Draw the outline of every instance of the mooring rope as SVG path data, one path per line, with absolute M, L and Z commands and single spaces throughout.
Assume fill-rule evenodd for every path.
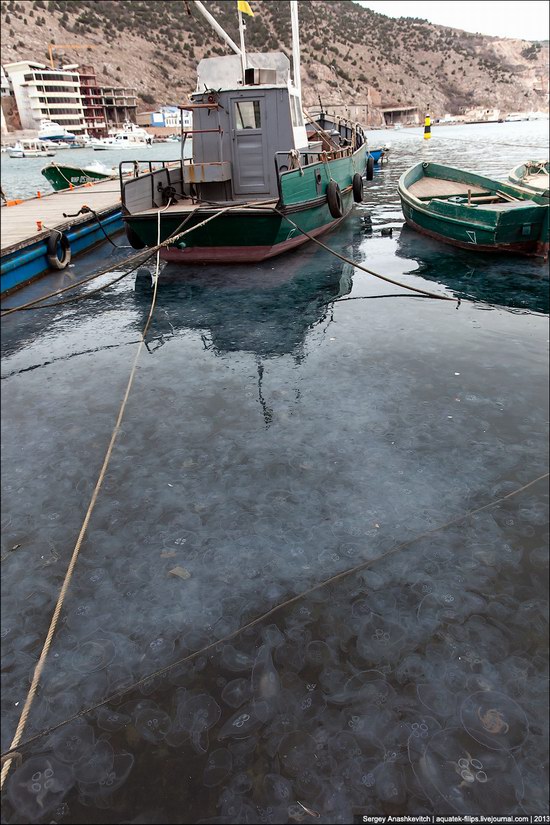
M 440 525 L 396 545 L 375 558 L 367 560 L 332 576 L 320 582 L 284 601 L 223 637 L 219 638 L 205 646 L 166 666 L 150 673 L 131 684 L 111 694 L 103 699 L 54 725 L 41 731 L 23 742 L 12 743 L 9 750 L 0 755 L 9 769 L 10 760 L 34 742 L 106 704 L 124 695 L 154 678 L 164 675 L 174 668 L 210 651 L 218 645 L 229 641 L 263 621 L 314 592 L 367 568 L 426 537 L 430 536 L 481 512 L 489 509 L 523 492 L 539 482 L 549 477 L 549 473 L 544 473 L 509 493 L 479 507 L 461 514 Z
M 218 210 L 203 221 L 184 231 L 180 231 L 194 215 L 211 210 L 198 207 L 190 212 L 176 230 L 175 234 L 171 235 L 158 245 L 139 252 L 124 259 L 124 264 L 138 260 L 137 266 L 127 271 L 124 275 L 112 282 L 112 284 L 129 274 L 141 264 L 153 257 L 158 250 L 173 243 L 185 235 L 205 225 L 220 215 L 233 210 L 258 206 L 272 203 L 273 199 L 264 201 L 240 203 L 225 207 Z M 113 270 L 113 265 L 110 266 L 86 278 L 18 306 L 0 312 L 0 317 L 4 317 L 12 313 L 33 308 L 44 308 L 57 305 L 55 304 L 35 306 L 50 298 L 76 288 Z M 111 284 L 107 284 L 100 289 L 104 289 Z M 93 293 L 85 293 L 89 295 Z
M 277 213 L 309 239 L 324 249 L 343 261 L 377 278 L 402 288 L 416 292 L 424 296 L 439 300 L 450 301 L 457 303 L 460 307 L 461 299 L 421 289 L 396 280 L 376 272 L 362 265 L 343 255 L 320 241 L 310 233 L 300 227 L 283 212 L 273 206 L 273 211 Z

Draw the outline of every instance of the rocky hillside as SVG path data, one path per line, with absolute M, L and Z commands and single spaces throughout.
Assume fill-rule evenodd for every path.
M 369 118 L 373 124 L 380 120 L 379 108 L 394 106 L 429 107 L 433 116 L 460 112 L 474 107 L 499 108 L 504 111 L 548 110 L 548 42 L 535 42 L 489 37 L 435 25 L 421 19 L 385 17 L 348 0 L 301 0 L 299 5 L 302 47 L 302 77 L 306 107 L 316 103 L 319 93 L 326 104 L 356 103 L 369 108 Z M 183 99 L 194 87 L 196 63 L 201 57 L 227 53 L 225 46 L 189 1 L 171 0 L 1 0 L 2 63 L 31 58 L 47 61 L 47 44 L 82 44 L 80 49 L 65 48 L 57 53 L 67 62 L 94 63 L 100 82 L 136 87 L 142 109 Z M 290 55 L 290 5 L 282 0 L 250 0 L 255 16 L 246 18 L 246 39 L 249 50 L 282 50 Z M 235 0 L 206 0 L 205 4 L 234 39 L 238 40 Z

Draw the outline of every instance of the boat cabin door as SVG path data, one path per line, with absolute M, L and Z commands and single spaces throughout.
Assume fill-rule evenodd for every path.
M 245 97 L 239 96 L 229 97 L 233 176 L 233 193 L 238 195 L 268 194 L 270 188 L 267 149 L 268 133 L 267 129 L 265 97 L 262 93 Z

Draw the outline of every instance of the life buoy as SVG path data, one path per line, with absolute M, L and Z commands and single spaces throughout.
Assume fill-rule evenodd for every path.
M 366 177 L 367 181 L 371 181 L 374 176 L 374 158 L 370 155 L 368 155 L 366 163 Z
M 127 238 L 132 248 L 139 250 L 139 249 L 143 249 L 146 245 L 131 227 L 127 223 L 125 229 Z
M 341 192 L 338 183 L 332 179 L 328 184 L 326 194 L 329 210 L 333 218 L 341 218 L 343 215 L 343 206 Z
M 353 198 L 356 203 L 361 203 L 363 200 L 363 182 L 362 177 L 359 173 L 355 173 L 353 177 L 352 184 Z
M 47 248 L 47 258 L 51 267 L 58 270 L 63 270 L 68 266 L 71 260 L 71 253 L 70 244 L 66 234 L 58 231 L 52 231 L 48 239 Z M 61 253 L 59 257 L 59 249 Z

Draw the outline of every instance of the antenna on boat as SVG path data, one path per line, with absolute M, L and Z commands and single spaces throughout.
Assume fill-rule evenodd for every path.
M 297 0 L 290 0 L 291 21 L 292 39 L 293 78 L 293 83 L 301 99 L 300 54 L 299 28 L 298 13 L 298 4 Z

